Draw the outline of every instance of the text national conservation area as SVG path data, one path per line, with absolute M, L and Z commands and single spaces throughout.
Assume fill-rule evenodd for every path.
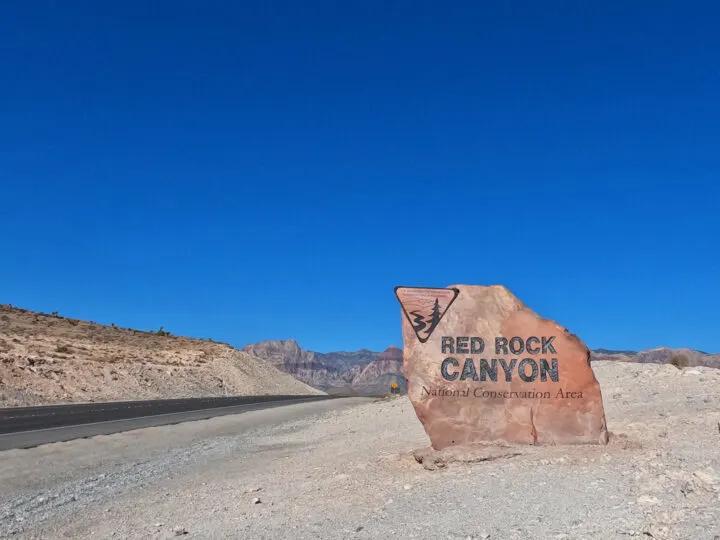
M 543 382 L 560 382 L 557 353 L 554 344 L 555 336 L 530 337 L 526 339 L 519 337 L 495 337 L 493 345 L 494 357 L 475 358 L 468 356 L 462 361 L 461 355 L 480 355 L 485 353 L 486 345 L 483 337 L 471 336 L 441 336 L 441 352 L 444 357 L 440 365 L 440 372 L 443 379 L 449 382 L 463 381 L 494 382 L 512 382 L 518 379 L 524 383 Z M 474 397 L 507 399 L 518 398 L 532 399 L 567 398 L 582 398 L 582 392 L 570 392 L 559 389 L 555 392 L 531 390 L 524 391 L 508 390 L 499 391 L 476 387 L 446 389 L 442 388 L 430 388 L 423 386 L 422 395 L 457 397 Z

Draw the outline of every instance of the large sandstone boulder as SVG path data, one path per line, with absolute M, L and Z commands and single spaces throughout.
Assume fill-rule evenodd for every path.
M 607 444 L 608 436 L 600 388 L 590 365 L 590 351 L 578 338 L 556 323 L 538 316 L 504 287 L 456 285 L 445 289 L 396 288 L 396 294 L 401 304 L 404 347 L 403 371 L 408 382 L 409 397 L 436 450 L 451 446 L 504 441 L 531 444 Z

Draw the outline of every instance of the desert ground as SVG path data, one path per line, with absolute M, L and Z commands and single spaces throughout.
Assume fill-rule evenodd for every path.
M 375 400 L 361 398 L 298 405 L 0 453 L 0 535 L 16 538 L 124 538 L 363 539 L 407 538 L 426 539 L 716 539 L 720 537 L 720 370 L 709 368 L 678 369 L 670 365 L 597 362 L 592 365 L 601 384 L 611 439 L 607 446 L 517 446 L 478 448 L 465 452 L 428 452 L 429 441 L 406 396 Z
M 204 340 L 172 336 L 161 330 L 150 332 L 108 326 L 0 305 L 0 407 L 43 405 L 78 402 L 94 402 L 236 395 L 283 394 L 290 395 L 323 393 L 280 371 L 268 363 L 227 345 Z

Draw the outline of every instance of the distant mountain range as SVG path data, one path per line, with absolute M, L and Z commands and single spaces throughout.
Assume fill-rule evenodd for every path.
M 382 352 L 375 352 L 365 349 L 353 352 L 342 352 L 318 353 L 302 349 L 294 339 L 280 341 L 267 341 L 246 345 L 242 350 L 253 356 L 266 360 L 280 370 L 293 375 L 301 381 L 318 389 L 331 393 L 372 393 L 376 392 L 387 393 L 392 383 L 396 382 L 402 393 L 407 390 L 407 385 L 402 373 L 403 354 L 401 349 L 392 346 Z
M 294 339 L 280 341 L 272 340 L 246 345 L 242 350 L 254 356 L 268 361 L 277 368 L 294 376 L 301 381 L 316 388 L 330 393 L 375 392 L 386 393 L 392 382 L 396 382 L 402 393 L 407 391 L 407 384 L 402 373 L 403 354 L 402 349 L 392 346 L 382 352 L 376 352 L 364 349 L 354 352 L 341 352 L 319 353 L 302 349 Z M 627 362 L 673 364 L 680 368 L 685 367 L 702 366 L 720 368 L 720 354 L 711 354 L 686 348 L 674 349 L 660 347 L 656 349 L 637 351 L 598 349 L 591 351 L 591 361 L 600 361 L 605 360 Z
M 591 350 L 591 361 L 605 360 L 609 360 L 644 363 L 673 364 L 679 367 L 691 367 L 702 366 L 716 368 L 720 368 L 720 354 L 713 354 L 686 348 L 671 349 L 662 347 L 641 351 L 617 351 L 602 349 Z

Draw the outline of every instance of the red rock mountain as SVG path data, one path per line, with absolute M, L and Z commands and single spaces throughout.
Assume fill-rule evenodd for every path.
M 379 354 L 373 361 L 363 367 L 361 371 L 351 379 L 351 387 L 359 391 L 371 391 L 376 388 L 379 391 L 387 391 L 393 382 L 397 383 L 403 393 L 406 389 L 406 382 L 402 372 L 403 356 L 403 351 L 399 348 L 392 346 Z
M 279 369 L 316 388 L 331 392 L 388 393 L 392 383 L 396 382 L 402 392 L 406 390 L 406 381 L 402 374 L 402 349 L 392 346 L 382 352 L 375 352 L 365 349 L 353 352 L 342 352 L 318 353 L 302 349 L 295 340 L 272 340 L 246 345 L 242 350 L 256 357 L 266 360 Z

